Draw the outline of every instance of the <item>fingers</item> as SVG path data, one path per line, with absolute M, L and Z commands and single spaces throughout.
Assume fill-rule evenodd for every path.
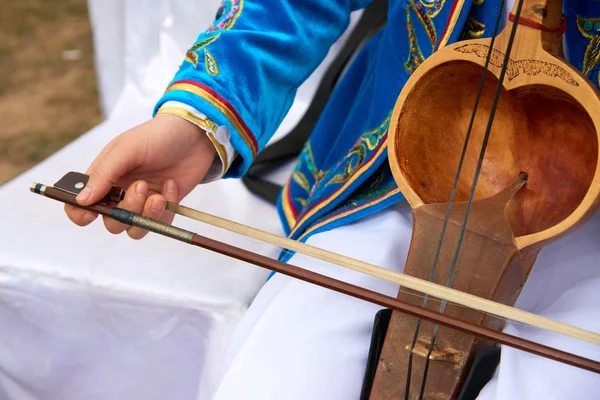
M 157 220 L 161 220 L 162 217 L 165 211 L 166 201 L 164 197 L 160 194 L 155 194 L 150 196 L 144 206 L 142 214 L 143 215 L 149 218 Z M 142 229 L 134 226 L 127 229 L 127 234 L 133 239 L 138 240 L 143 238 L 147 235 L 148 231 Z
M 87 173 L 89 180 L 85 187 L 79 194 L 76 199 L 79 204 L 86 206 L 97 202 L 103 199 L 109 192 L 112 186 L 116 184 L 121 178 L 138 165 L 140 146 L 132 139 L 133 135 L 127 135 L 116 139 L 108 145 L 102 151 L 89 167 Z
M 176 184 L 172 180 L 168 180 L 163 184 L 162 194 L 155 194 L 150 196 L 143 207 L 142 215 L 157 220 L 159 220 L 165 223 L 171 223 L 174 217 L 173 213 L 165 211 L 167 201 L 172 202 L 178 201 Z M 129 227 L 127 230 L 127 234 L 133 239 L 139 240 L 146 236 L 148 232 L 138 227 Z
M 148 197 L 149 191 L 148 184 L 144 181 L 138 181 L 134 183 L 127 189 L 125 198 L 116 206 L 145 216 L 169 224 L 173 221 L 174 214 L 165 210 L 167 202 L 178 202 L 178 188 L 174 181 L 169 179 L 163 185 L 161 194 L 153 194 Z M 140 228 L 123 224 L 108 217 L 103 217 L 105 227 L 110 233 L 119 234 L 126 230 L 131 239 L 139 240 L 146 236 L 148 232 Z M 97 214 L 70 205 L 66 205 L 65 210 L 70 220 L 80 226 L 86 226 L 97 218 Z
M 100 169 L 96 168 L 91 168 L 86 172 L 89 176 L 89 180 L 84 189 L 80 192 L 76 198 L 76 200 L 80 205 L 87 206 L 102 200 L 109 192 L 112 186 L 117 182 L 121 175 L 113 170 Z
M 169 179 L 164 182 L 163 188 L 163 194 L 165 198 L 168 202 L 177 203 L 180 201 L 178 188 L 176 184 L 173 180 Z M 171 224 L 174 218 L 174 213 L 166 211 L 161 221 L 165 223 Z
M 136 150 L 131 151 L 131 148 L 137 149 L 141 146 L 136 146 L 132 144 L 117 145 L 116 140 L 114 140 L 106 146 L 88 169 L 87 173 L 90 177 L 86 186 L 75 199 L 79 204 L 85 206 L 90 205 L 99 201 L 107 195 L 113 185 L 124 175 L 131 169 L 135 168 L 138 155 Z M 76 224 L 80 226 L 85 226 L 92 222 L 98 215 L 78 208 L 70 206 L 66 206 L 65 211 L 69 219 Z
M 79 226 L 86 226 L 92 222 L 97 218 L 97 214 L 80 208 L 65 204 L 65 211 L 69 219 L 74 223 Z
M 139 214 L 142 213 L 145 204 L 147 200 L 148 192 L 148 184 L 143 181 L 138 181 L 130 185 L 123 200 L 116 206 Z M 123 224 L 105 216 L 104 219 L 104 225 L 109 232 L 115 234 L 120 234 L 128 228 L 128 225 Z

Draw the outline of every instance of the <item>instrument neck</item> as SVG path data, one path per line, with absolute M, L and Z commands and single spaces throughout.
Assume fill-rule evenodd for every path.
M 532 39 L 540 43 L 543 49 L 557 57 L 564 58 L 563 45 L 564 24 L 562 8 L 562 0 L 523 0 L 523 3 L 519 19 L 519 23 L 522 27 L 521 31 L 525 30 L 527 35 L 536 35 Z M 519 0 L 515 0 L 511 14 L 513 18 L 517 13 L 519 4 Z M 510 22 L 505 31 L 509 31 L 512 22 Z

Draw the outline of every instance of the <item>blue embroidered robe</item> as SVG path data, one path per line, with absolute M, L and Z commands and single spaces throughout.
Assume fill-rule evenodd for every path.
M 285 231 L 290 237 L 303 241 L 312 234 L 357 220 L 400 201 L 402 197 L 392 178 L 387 162 L 386 138 L 390 115 L 400 91 L 412 72 L 437 49 L 459 40 L 491 36 L 501 0 L 390 0 L 386 27 L 377 33 L 360 52 L 336 88 L 279 199 L 278 208 Z M 330 47 L 347 28 L 351 11 L 364 7 L 370 2 L 365 0 L 225 0 L 214 23 L 189 50 L 180 69 L 156 107 L 157 112 L 164 104 L 180 103 L 200 111 L 207 126 L 227 126 L 236 158 L 225 162 L 225 177 L 240 177 L 275 132 L 293 102 L 296 90 L 322 61 Z M 567 24 L 565 52 L 568 60 L 597 84 L 600 77 L 600 4 L 597 0 L 563 0 Z

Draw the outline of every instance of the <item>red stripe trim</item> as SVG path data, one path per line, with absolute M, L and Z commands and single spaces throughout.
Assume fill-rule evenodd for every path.
M 335 191 L 329 196 L 321 200 L 308 209 L 304 210 L 302 213 L 302 217 L 303 217 L 309 212 L 316 207 L 338 193 L 342 188 L 339 188 Z M 362 167 L 363 166 L 369 163 L 372 159 L 376 157 L 379 150 L 386 142 L 386 140 L 382 140 L 378 147 L 368 159 L 362 163 Z M 355 172 L 355 174 L 360 170 L 360 169 Z M 353 175 L 351 177 L 355 175 L 353 173 Z
M 329 216 L 311 226 L 302 234 L 298 240 L 302 239 L 312 232 L 325 226 L 341 218 L 346 217 L 354 213 L 362 210 L 369 207 L 369 206 L 377 204 L 396 194 L 401 192 L 398 188 L 393 188 L 377 197 L 370 200 L 364 203 L 345 209 L 341 210 L 336 213 Z
M 287 201 L 289 205 L 295 220 L 299 219 L 298 218 L 298 212 L 294 205 L 294 204 L 291 197 L 291 193 L 290 182 L 288 182 L 287 187 Z
M 446 23 L 446 27 L 443 33 L 440 37 L 437 44 L 436 45 L 436 51 L 438 50 L 442 39 L 443 39 L 448 31 L 448 29 L 454 29 L 454 26 L 450 28 L 450 23 L 451 21 L 457 6 L 459 2 L 459 0 L 455 0 L 449 14 L 448 19 Z
M 236 110 L 231 104 L 212 89 L 204 85 L 194 81 L 190 80 L 182 80 L 174 82 L 171 86 L 177 84 L 189 84 L 195 86 L 211 95 L 216 100 L 229 110 L 236 119 L 240 126 L 242 126 L 244 130 L 250 140 L 253 147 L 253 153 L 256 153 L 258 150 L 258 144 L 254 136 L 251 131 L 247 126 Z

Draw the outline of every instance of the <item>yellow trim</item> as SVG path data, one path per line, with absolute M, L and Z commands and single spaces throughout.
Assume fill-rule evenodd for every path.
M 166 114 L 179 116 L 199 126 L 207 132 L 216 129 L 216 124 L 208 118 L 202 118 L 194 114 L 190 111 L 183 108 L 173 107 L 162 107 L 158 110 L 157 115 L 164 115 Z
M 440 40 L 438 47 L 438 50 L 446 46 L 449 40 L 450 36 L 453 32 L 455 28 L 456 23 L 462 11 L 464 4 L 464 0 L 460 0 L 457 4 L 454 10 L 454 14 L 452 16 L 450 20 L 447 28 L 444 35 Z
M 237 12 L 227 25 L 226 29 L 230 29 L 234 25 L 241 14 L 243 10 L 244 2 L 244 0 L 240 0 L 238 4 L 239 4 L 239 8 Z
M 216 61 L 216 60 L 212 54 L 208 49 L 204 48 L 204 57 L 205 67 L 207 71 L 210 75 L 216 76 L 220 74 L 220 70 Z
M 218 127 L 213 121 L 206 117 L 202 118 L 186 109 L 175 107 L 161 107 L 157 113 L 157 115 L 175 115 L 183 118 L 205 130 L 206 133 L 209 139 L 213 144 L 223 164 L 223 170 L 220 177 L 222 177 L 229 167 L 229 162 L 226 148 L 214 138 L 212 131 L 217 129 Z
M 418 8 L 413 0 L 408 0 L 413 10 L 421 24 L 424 30 L 426 35 L 429 37 L 432 44 L 433 50 L 435 47 L 437 36 L 437 32 L 433 18 L 443 9 L 443 3 L 436 13 L 432 15 L 426 15 L 428 14 L 423 15 L 419 12 Z M 430 37 L 430 33 L 427 22 L 423 17 L 427 18 L 427 19 L 433 30 L 434 38 Z M 410 11 L 407 9 L 408 13 Z
M 207 132 L 207 135 L 215 147 L 223 163 L 223 169 L 222 173 L 220 177 L 222 177 L 224 174 L 229 168 L 229 162 L 226 149 L 223 145 L 216 140 L 211 132 Z
M 256 156 L 256 150 L 252 140 L 250 139 L 249 134 L 231 110 L 225 106 L 216 98 L 206 91 L 192 84 L 180 83 L 175 83 L 168 88 L 168 91 L 177 90 L 186 91 L 198 96 L 208 102 L 226 116 L 226 117 L 238 132 L 251 151 L 253 158 Z
M 373 205 L 377 204 L 396 194 L 401 192 L 399 188 L 398 188 L 391 191 L 385 195 L 373 202 L 368 202 L 360 206 L 345 211 L 337 215 L 333 218 L 330 218 L 320 222 L 312 226 L 296 240 L 301 240 L 309 234 L 315 230 L 323 226 L 353 213 L 358 212 Z
M 339 188 L 331 195 L 326 199 L 317 205 L 306 214 L 302 218 L 296 225 L 296 228 L 293 229 L 290 235 L 292 235 L 296 232 L 298 228 L 302 226 L 304 222 L 310 218 L 323 208 L 332 202 L 339 194 L 345 190 L 366 170 L 371 167 L 380 156 L 387 147 L 387 141 L 382 144 L 380 149 L 375 154 L 370 161 L 359 168 L 346 183 Z
M 431 18 L 435 18 L 442 10 L 447 0 L 441 0 L 441 2 L 438 9 L 428 15 Z M 426 8 L 433 9 L 431 8 L 435 7 L 435 4 L 428 4 L 421 1 L 420 3 Z
M 291 229 L 294 227 L 296 220 L 293 212 L 289 203 L 289 186 L 290 184 L 289 181 L 284 186 L 282 196 L 282 202 L 281 202 L 285 217 L 287 221 L 289 228 Z

